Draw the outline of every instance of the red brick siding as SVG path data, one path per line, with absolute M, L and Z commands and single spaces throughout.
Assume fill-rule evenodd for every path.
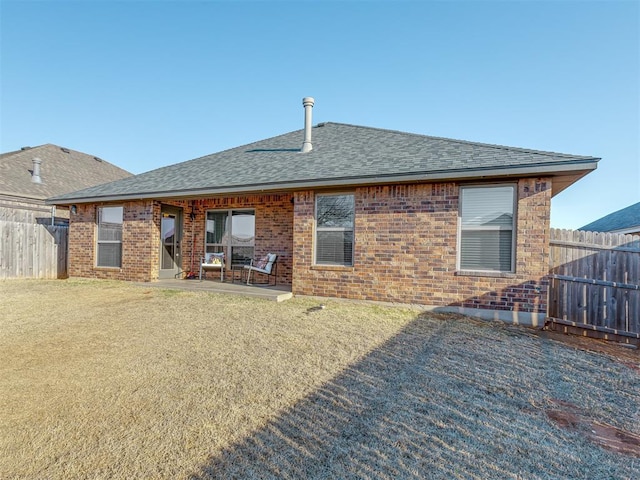
M 186 209 L 183 249 L 184 259 L 190 258 L 191 252 L 191 243 L 193 243 L 194 257 L 196 266 L 204 254 L 205 244 L 205 219 L 207 210 L 246 209 L 251 209 L 255 211 L 256 232 L 255 245 L 255 257 L 273 253 L 277 254 L 277 283 L 283 285 L 290 285 L 292 277 L 293 217 L 293 206 L 290 194 L 275 194 L 273 195 L 257 195 L 217 198 L 194 200 L 193 206 L 196 217 L 193 230 L 193 242 L 191 242 L 191 222 L 189 218 L 190 207 Z
M 156 265 L 156 277 L 159 248 L 159 233 L 152 222 L 154 206 L 151 201 L 139 201 L 120 204 L 124 207 L 122 267 L 116 268 L 96 267 L 97 220 L 97 204 L 77 204 L 77 214 L 71 215 L 69 231 L 69 275 L 73 277 L 112 279 L 134 281 L 147 281 L 151 279 L 153 274 L 153 265 Z
M 293 293 L 301 294 L 410 303 L 540 312 L 546 311 L 546 276 L 548 269 L 551 180 L 531 178 L 518 181 L 516 273 L 505 277 L 461 275 L 456 269 L 459 185 L 455 183 L 363 187 L 355 189 L 355 238 L 353 267 L 322 267 L 313 265 L 315 192 L 302 191 L 291 194 L 243 196 L 166 202 L 183 208 L 182 269 L 195 271 L 204 252 L 206 211 L 218 209 L 254 209 L 256 213 L 256 257 L 273 251 L 278 254 L 278 284 L 292 284 Z M 70 218 L 70 276 L 145 281 L 158 279 L 161 201 L 124 202 L 123 264 L 121 269 L 96 268 L 95 263 L 96 205 L 78 205 L 78 213 Z M 190 217 L 192 210 L 195 215 L 194 222 Z
M 145 201 L 120 203 L 124 208 L 122 268 L 111 268 L 95 267 L 97 204 L 78 205 L 78 213 L 72 216 L 70 227 L 69 268 L 70 276 L 90 278 L 104 278 L 134 281 L 149 281 L 158 279 L 159 269 L 161 210 L 163 204 L 181 207 L 183 211 L 183 226 L 181 268 L 186 271 L 198 271 L 200 260 L 204 252 L 206 210 L 239 208 L 254 209 L 256 213 L 256 230 L 255 253 L 257 257 L 271 252 L 278 254 L 277 271 L 278 284 L 291 284 L 292 271 L 293 217 L 293 207 L 290 194 L 277 195 L 263 195 L 176 201 Z M 196 218 L 191 220 L 192 208 Z
M 456 268 L 459 185 L 454 183 L 365 187 L 355 189 L 355 238 L 353 267 L 326 267 L 313 265 L 314 218 L 314 193 L 310 191 L 295 193 L 294 230 L 294 262 L 293 293 L 301 294 L 432 305 L 444 305 L 532 312 L 546 311 L 546 282 L 544 278 L 548 270 L 549 238 L 549 223 L 551 179 L 525 179 L 518 182 L 518 189 L 516 273 L 508 278 L 458 275 Z

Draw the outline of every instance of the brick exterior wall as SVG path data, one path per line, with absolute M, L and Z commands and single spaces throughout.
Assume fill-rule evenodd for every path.
M 69 276 L 76 277 L 110 279 L 133 281 L 148 281 L 157 277 L 159 250 L 159 203 L 156 207 L 153 201 L 137 201 L 118 204 L 112 206 L 123 206 L 123 235 L 122 268 L 96 267 L 97 221 L 97 204 L 77 204 L 77 214 L 71 215 L 69 229 Z M 158 222 L 154 222 L 156 209 Z
M 549 249 L 551 178 L 529 178 L 517 181 L 516 270 L 514 274 L 475 274 L 456 270 L 458 236 L 459 184 L 452 183 L 376 186 L 355 188 L 355 218 L 354 267 L 314 266 L 315 195 L 312 190 L 292 194 L 256 195 L 164 202 L 183 208 L 182 270 L 196 272 L 205 249 L 205 222 L 207 210 L 226 209 L 254 209 L 256 224 L 255 256 L 272 252 L 278 254 L 277 282 L 282 285 L 292 285 L 292 292 L 296 294 L 394 302 L 526 312 L 545 313 Z M 123 265 L 120 269 L 95 267 L 97 205 L 78 205 L 78 214 L 72 215 L 70 227 L 69 270 L 71 277 L 106 278 L 135 281 L 151 281 L 158 278 L 159 266 L 161 201 L 124 202 L 123 247 Z
M 297 192 L 294 198 L 294 260 L 293 293 L 299 294 L 394 302 L 545 313 L 549 247 L 549 224 L 551 189 L 551 179 L 523 179 L 518 181 L 516 269 L 515 274 L 464 274 L 456 270 L 458 233 L 459 185 L 454 183 L 363 187 L 355 189 L 355 217 L 354 266 L 347 267 L 314 266 L 313 256 L 315 195 L 313 191 Z
M 205 242 L 205 219 L 207 210 L 224 209 L 255 209 L 256 219 L 255 256 L 261 256 L 270 253 L 277 253 L 277 283 L 290 286 L 292 280 L 293 208 L 290 194 L 262 195 L 175 201 L 144 201 L 128 202 L 112 205 L 124 207 L 122 268 L 96 267 L 97 204 L 78 204 L 77 214 L 72 216 L 70 224 L 69 275 L 75 277 L 110 279 L 133 281 L 152 281 L 158 279 L 159 269 L 161 211 L 163 204 L 183 208 L 182 217 L 181 270 L 198 272 L 200 259 L 204 256 Z M 192 210 L 196 217 L 191 220 Z
M 200 259 L 204 256 L 205 248 L 205 223 L 207 210 L 250 209 L 255 211 L 255 237 L 254 257 L 260 257 L 269 253 L 278 254 L 276 272 L 278 285 L 292 285 L 293 219 L 292 194 L 275 194 L 271 195 L 256 195 L 203 199 L 195 200 L 185 210 L 183 253 L 183 258 L 190 268 L 192 245 L 193 249 L 194 268 L 197 273 Z M 195 221 L 189 220 L 192 206 L 195 214 Z M 259 277 L 257 281 L 267 281 Z

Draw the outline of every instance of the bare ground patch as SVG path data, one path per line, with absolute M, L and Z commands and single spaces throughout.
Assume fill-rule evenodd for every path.
M 586 412 L 578 406 L 569 402 L 557 400 L 552 400 L 553 406 L 547 410 L 547 416 L 561 427 L 567 429 L 581 431 L 591 441 L 606 449 L 638 458 L 640 458 L 640 435 L 618 428 L 612 425 L 592 420 Z
M 603 448 L 586 434 L 585 426 L 607 425 L 633 436 L 640 435 L 638 371 L 606 354 L 577 349 L 525 329 L 469 320 L 458 316 L 419 314 L 412 310 L 326 301 L 326 309 L 315 309 L 317 301 L 297 299 L 281 304 L 232 296 L 147 289 L 117 282 L 63 281 L 0 282 L 0 478 L 639 478 L 640 466 L 632 455 Z M 564 426 L 548 412 L 567 410 L 560 402 L 579 406 L 580 417 Z

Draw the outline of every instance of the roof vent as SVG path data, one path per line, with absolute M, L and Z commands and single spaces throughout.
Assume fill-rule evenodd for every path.
M 98 161 L 99 162 L 103 162 L 101 161 L 103 160 L 98 157 L 94 156 L 94 158 L 93 156 L 94 160 Z
M 21 147 L 21 151 L 23 151 L 31 149 L 33 147 L 27 146 L 23 146 L 25 147 Z
M 31 182 L 39 184 L 43 183 L 42 182 L 42 180 L 40 176 L 40 166 L 42 162 L 41 159 L 37 158 L 37 157 L 32 160 L 33 164 L 33 168 Z
M 302 153 L 306 153 L 310 152 L 313 148 L 311 141 L 312 119 L 312 109 L 315 102 L 314 98 L 310 97 L 306 97 L 302 100 L 305 111 L 304 138 L 304 139 L 301 151 Z
M 62 151 L 66 153 L 70 153 L 70 150 L 66 148 L 62 147 L 60 148 L 61 150 Z

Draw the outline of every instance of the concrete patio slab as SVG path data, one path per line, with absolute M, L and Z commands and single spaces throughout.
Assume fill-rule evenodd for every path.
M 139 285 L 147 287 L 184 290 L 189 291 L 207 291 L 205 292 L 239 295 L 276 301 L 281 302 L 289 299 L 293 297 L 290 287 L 285 285 L 272 286 L 248 285 L 241 283 L 224 282 L 207 280 L 200 281 L 196 279 L 191 280 L 175 279 L 161 279 L 153 282 L 137 283 Z

